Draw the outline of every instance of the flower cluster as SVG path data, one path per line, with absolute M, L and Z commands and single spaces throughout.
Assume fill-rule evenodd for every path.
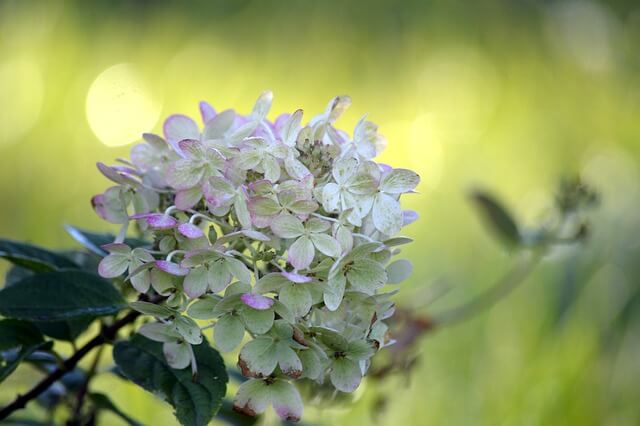
M 164 137 L 145 133 L 143 142 L 132 149 L 130 158 L 113 167 L 98 163 L 99 171 L 116 184 L 91 200 L 95 210 L 104 220 L 123 226 L 116 241 L 103 247 L 109 253 L 98 266 L 103 278 L 124 276 L 139 293 L 154 292 L 167 298 L 161 305 L 135 301 L 132 307 L 158 320 L 141 326 L 140 334 L 162 343 L 167 362 L 174 368 L 197 368 L 191 345 L 203 342 L 201 320 L 212 321 L 214 345 L 222 351 L 233 351 L 251 336 L 239 352 L 238 365 L 243 375 L 250 378 L 239 387 L 234 408 L 251 416 L 262 412 L 271 404 L 282 419 L 298 420 L 303 412 L 301 398 L 292 381 L 297 379 L 331 384 L 340 392 L 354 392 L 369 367 L 372 355 L 391 342 L 384 321 L 394 313 L 394 306 L 383 287 L 407 279 L 412 267 L 406 260 L 390 261 L 400 245 L 410 242 L 410 238 L 394 236 L 406 225 L 418 218 L 415 212 L 401 210 L 400 195 L 412 192 L 419 182 L 417 173 L 374 162 L 385 142 L 376 125 L 362 117 L 351 136 L 333 125 L 350 103 L 350 97 L 335 97 L 324 112 L 302 126 L 302 110 L 280 116 L 273 122 L 266 120 L 273 94 L 262 93 L 249 116 L 242 116 L 229 109 L 218 113 L 208 103 L 200 103 L 203 129 L 191 117 L 172 115 L 163 123 Z M 124 243 L 130 223 L 154 243 L 152 247 L 136 247 Z

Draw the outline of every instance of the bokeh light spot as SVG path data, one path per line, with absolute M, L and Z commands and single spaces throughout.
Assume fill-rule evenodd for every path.
M 139 139 L 142 133 L 152 128 L 157 122 L 161 109 L 161 104 L 153 94 L 143 76 L 134 65 L 124 63 L 112 66 L 101 73 L 93 82 L 88 92 L 86 103 L 86 109 L 87 119 L 92 130 L 99 139 L 107 146 L 119 146 L 128 144 Z
M 0 117 L 0 148 L 16 141 L 33 127 L 39 116 L 42 107 L 44 87 L 42 75 L 38 66 L 34 61 L 22 59 L 0 63 L 0 103 L 2 110 Z

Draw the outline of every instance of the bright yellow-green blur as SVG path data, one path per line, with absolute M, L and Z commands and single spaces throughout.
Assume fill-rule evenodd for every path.
M 466 323 L 431 334 L 419 344 L 420 362 L 408 377 L 396 376 L 383 384 L 367 382 L 352 405 L 318 409 L 309 404 L 304 415 L 308 424 L 359 425 L 633 425 L 640 424 L 640 267 L 640 47 L 640 6 L 634 1 L 599 2 L 594 0 L 530 1 L 325 0 L 150 2 L 110 1 L 0 1 L 0 236 L 61 248 L 74 245 L 61 226 L 65 223 L 103 231 L 110 228 L 93 214 L 88 199 L 109 185 L 94 164 L 128 156 L 129 145 L 141 132 L 160 132 L 163 118 L 175 112 L 197 117 L 198 100 L 209 100 L 218 110 L 233 108 L 246 114 L 261 91 L 274 90 L 273 116 L 303 107 L 307 118 L 321 111 L 332 96 L 349 93 L 354 103 L 337 125 L 349 132 L 365 112 L 389 141 L 382 162 L 417 170 L 423 178 L 418 194 L 407 198 L 406 207 L 419 211 L 421 219 L 405 231 L 416 241 L 404 251 L 415 267 L 414 277 L 402 285 L 397 303 L 427 315 L 471 298 L 509 268 L 510 258 L 483 228 L 465 198 L 470 187 L 483 186 L 498 194 L 524 224 L 535 224 L 552 202 L 555 183 L 564 175 L 580 174 L 601 192 L 602 206 L 594 215 L 592 235 L 585 248 L 565 247 L 552 254 L 524 285 L 494 309 Z M 106 374 L 95 383 L 133 417 L 149 425 L 174 425 L 170 408 L 142 390 Z M 31 367 L 23 367 L 0 388 L 0 406 L 40 377 Z M 428 305 L 429 292 L 444 283 L 451 291 Z M 121 425 L 115 416 L 104 414 L 102 425 Z M 25 413 L 41 418 L 43 411 L 33 403 Z

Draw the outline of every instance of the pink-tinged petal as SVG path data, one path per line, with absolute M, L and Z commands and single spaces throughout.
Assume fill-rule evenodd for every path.
M 198 140 L 194 139 L 183 139 L 178 142 L 179 149 L 189 157 L 202 158 L 206 155 L 206 148 Z
M 416 211 L 410 210 L 406 210 L 404 211 L 403 212 L 403 225 L 401 226 L 406 226 L 410 224 L 411 224 L 419 219 L 419 215 Z
M 258 294 L 250 293 L 246 293 L 241 296 L 242 302 L 248 306 L 253 308 L 257 310 L 266 310 L 272 307 L 275 302 L 274 299 L 264 296 Z
M 201 199 L 203 195 L 202 191 L 200 187 L 193 187 L 195 188 L 181 190 L 177 191 L 175 196 L 174 203 L 177 208 L 181 210 L 186 210 L 191 208 L 197 204 Z
M 190 239 L 195 239 L 200 238 L 204 236 L 204 232 L 197 226 L 191 223 L 185 223 L 178 226 L 178 231 L 184 236 Z
M 114 182 L 120 184 L 134 184 L 139 183 L 129 175 L 136 174 L 135 170 L 129 168 L 123 167 L 113 167 L 105 165 L 104 163 L 99 162 L 96 163 L 97 167 L 102 174 L 109 179 Z
M 287 113 L 281 113 L 276 119 L 273 126 L 275 130 L 276 136 L 279 136 L 282 129 L 284 125 L 291 116 L 291 114 Z
M 312 278 L 310 277 L 295 273 L 296 272 L 282 272 L 281 275 L 288 279 L 290 281 L 296 283 L 307 283 L 312 281 Z
M 290 264 L 297 270 L 306 269 L 311 263 L 315 256 L 315 248 L 309 238 L 305 236 L 301 236 L 288 248 L 288 259 Z
M 378 165 L 380 169 L 383 173 L 387 173 L 394 169 L 393 168 L 393 167 L 389 165 L 382 163 L 378 163 Z
M 190 269 L 182 267 L 175 263 L 162 260 L 154 261 L 155 266 L 159 269 L 171 275 L 178 276 L 185 276 L 189 273 Z
M 206 124 L 216 116 L 216 111 L 208 102 L 202 101 L 199 103 L 199 107 L 203 123 L 204 124 Z
M 92 206 L 97 215 L 104 220 L 108 220 L 107 215 L 105 204 L 105 198 L 104 194 L 99 194 L 92 197 L 91 202 Z
M 169 229 L 173 228 L 177 226 L 179 222 L 174 218 L 172 216 L 159 213 L 143 213 L 141 214 L 136 214 L 131 216 L 132 219 L 141 219 L 145 220 L 148 225 L 152 228 L 161 230 L 165 229 Z
M 200 133 L 198 126 L 194 120 L 184 115 L 176 114 L 168 117 L 165 121 L 163 127 L 165 138 L 170 142 L 177 142 L 184 139 L 199 139 Z

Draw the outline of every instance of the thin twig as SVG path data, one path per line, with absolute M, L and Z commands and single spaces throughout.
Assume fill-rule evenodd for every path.
M 18 395 L 14 401 L 0 410 L 0 420 L 6 419 L 14 412 L 25 407 L 27 403 L 36 398 L 67 373 L 73 370 L 79 362 L 93 349 L 111 341 L 115 339 L 119 330 L 125 326 L 134 322 L 141 314 L 136 311 L 131 311 L 111 325 L 102 329 L 100 333 L 93 338 L 88 342 L 76 350 L 72 356 L 64 361 L 59 367 L 54 370 L 29 391 L 23 395 Z M 165 298 L 160 296 L 157 300 L 148 300 L 153 303 L 156 303 Z

